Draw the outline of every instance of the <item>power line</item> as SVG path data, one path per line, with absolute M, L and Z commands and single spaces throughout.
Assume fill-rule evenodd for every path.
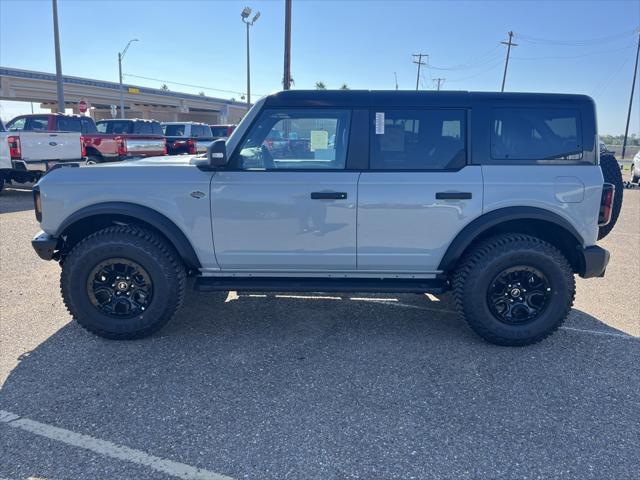
M 504 88 L 506 80 L 506 76 L 508 67 L 510 51 L 512 46 L 517 46 L 519 45 L 514 43 L 513 44 L 512 39 L 514 35 L 513 31 L 508 31 L 509 38 L 508 42 L 501 42 L 501 44 L 504 44 L 508 46 L 506 58 L 502 83 L 501 92 L 504 92 Z
M 519 40 L 526 43 L 562 46 L 585 46 L 616 41 L 621 38 L 625 37 L 629 37 L 635 33 L 637 29 L 629 30 L 616 34 L 596 38 L 573 40 L 548 39 L 519 33 L 518 36 Z
M 446 79 L 444 78 L 434 78 L 433 81 L 436 85 L 437 89 L 437 91 L 440 91 L 441 87 L 441 85 L 443 85 Z
M 142 76 L 131 74 L 123 74 L 123 76 L 128 77 L 153 81 L 165 83 L 175 85 L 187 87 L 220 92 L 240 95 L 244 95 L 244 92 L 228 90 L 220 89 L 199 85 L 183 83 L 169 80 Z M 260 96 L 264 96 L 264 94 L 256 94 Z
M 594 51 L 576 55 L 564 56 L 552 56 L 530 57 L 521 57 L 515 56 L 511 58 L 521 60 L 535 60 L 558 59 L 572 59 L 577 58 L 588 57 L 601 54 L 605 54 L 629 50 L 635 47 L 635 42 L 621 48 L 610 49 L 597 51 Z
M 498 58 L 502 58 L 502 54 L 500 50 L 500 43 L 497 43 L 495 47 L 489 51 L 477 57 L 474 61 L 467 63 L 454 65 L 447 67 L 441 67 L 435 66 L 429 63 L 429 69 L 450 71 L 455 70 L 463 70 L 470 69 L 479 68 L 493 61 Z
M 424 54 L 420 53 L 418 54 L 414 54 L 413 57 L 412 63 L 417 64 L 417 70 L 416 87 L 416 91 L 419 90 L 420 73 L 421 67 L 422 65 L 426 65 L 426 63 L 422 62 L 422 58 L 424 57 L 428 58 L 428 54 Z

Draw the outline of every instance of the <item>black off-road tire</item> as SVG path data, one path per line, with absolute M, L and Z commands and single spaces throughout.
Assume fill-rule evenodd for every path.
M 490 343 L 505 346 L 522 346 L 539 342 L 559 328 L 570 312 L 575 297 L 575 279 L 571 266 L 563 254 L 554 246 L 533 236 L 521 234 L 506 234 L 493 237 L 481 242 L 464 255 L 454 273 L 452 285 L 457 310 L 474 332 Z M 547 305 L 540 315 L 530 323 L 516 325 L 504 323 L 491 312 L 488 301 L 489 289 L 498 274 L 508 268 L 522 266 L 532 267 L 543 273 L 548 280 L 551 288 Z
M 85 160 L 85 164 L 88 165 L 103 163 L 101 162 L 103 161 L 101 157 L 94 155 L 88 155 Z
M 624 183 L 622 178 L 622 174 L 618 162 L 612 154 L 602 154 L 600 157 L 600 164 L 604 179 L 605 182 L 612 183 L 615 187 L 614 203 L 613 204 L 611 220 L 608 224 L 599 228 L 598 239 L 602 239 L 608 235 L 614 227 L 619 216 L 623 200 Z
M 5 185 L 5 176 L 1 171 L 0 174 L 0 192 L 1 194 L 3 190 Z
M 68 310 L 81 326 L 93 333 L 104 338 L 120 340 L 138 339 L 149 336 L 163 327 L 172 317 L 182 304 L 185 295 L 186 277 L 185 267 L 175 249 L 157 234 L 143 228 L 128 225 L 109 227 L 94 233 L 76 244 L 62 262 L 60 285 L 63 299 Z M 145 310 L 132 318 L 116 318 L 101 311 L 92 303 L 89 292 L 89 278 L 92 271 L 98 264 L 112 258 L 122 258 L 135 262 L 146 270 L 153 286 L 153 294 Z

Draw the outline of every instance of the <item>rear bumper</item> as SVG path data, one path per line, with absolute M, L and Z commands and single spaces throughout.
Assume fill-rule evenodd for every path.
M 53 259 L 58 242 L 58 238 L 52 236 L 42 231 L 33 238 L 32 242 L 32 246 L 40 258 L 44 260 L 49 260 Z
M 582 268 L 580 272 L 578 272 L 580 276 L 584 278 L 603 277 L 605 273 L 610 257 L 609 251 L 598 246 L 590 246 L 580 250 L 582 261 Z

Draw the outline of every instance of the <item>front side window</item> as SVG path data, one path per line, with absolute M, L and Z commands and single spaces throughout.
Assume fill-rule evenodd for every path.
M 375 110 L 371 155 L 371 168 L 375 170 L 435 170 L 461 168 L 465 165 L 466 159 L 465 122 L 466 112 L 462 110 L 429 109 Z
M 544 108 L 497 108 L 492 111 L 491 153 L 492 159 L 501 160 L 577 160 L 582 158 L 582 136 L 579 111 L 574 109 Z
M 350 117 L 349 110 L 325 110 L 321 109 L 287 110 L 265 110 L 256 122 L 240 147 L 239 154 L 234 161 L 235 166 L 244 170 L 259 169 L 273 170 L 286 169 L 345 169 Z

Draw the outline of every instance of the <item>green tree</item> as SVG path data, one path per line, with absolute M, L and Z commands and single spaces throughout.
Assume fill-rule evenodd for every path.
M 169 91 L 169 87 L 165 84 L 162 84 L 160 88 L 161 90 L 167 92 L 165 91 Z
M 203 91 L 201 91 L 197 94 L 200 96 L 205 96 L 205 92 Z
M 343 83 L 340 88 L 340 90 L 350 90 L 349 86 L 345 83 Z
M 326 90 L 326 86 L 323 81 L 318 81 L 317 83 L 316 81 L 315 88 L 318 90 Z

